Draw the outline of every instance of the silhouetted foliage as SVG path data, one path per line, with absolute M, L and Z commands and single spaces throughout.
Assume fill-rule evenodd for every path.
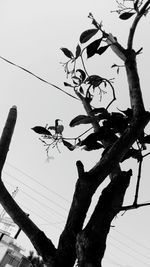
M 118 15 L 118 19 L 131 21 L 131 29 L 130 29 L 126 49 L 121 45 L 115 36 L 105 31 L 101 22 L 97 22 L 92 13 L 89 13 L 88 17 L 91 21 L 92 25 L 90 29 L 83 31 L 80 36 L 74 53 L 67 48 L 61 48 L 63 54 L 68 60 L 62 64 L 68 80 L 64 82 L 65 90 L 59 88 L 62 92 L 79 101 L 83 106 L 85 114 L 78 114 L 68 123 L 74 135 L 74 127 L 78 126 L 80 128 L 88 126 L 86 130 L 76 137 L 66 137 L 63 122 L 59 119 L 55 119 L 54 123 L 43 126 L 36 126 L 31 129 L 40 136 L 40 140 L 46 148 L 47 157 L 51 148 L 55 148 L 60 151 L 61 145 L 68 149 L 68 153 L 73 153 L 74 150 L 78 148 L 86 150 L 91 155 L 93 150 L 97 150 L 99 159 L 90 170 L 86 171 L 82 162 L 78 160 L 76 164 L 78 176 L 71 205 L 63 232 L 61 233 L 57 249 L 52 242 L 27 216 L 20 208 L 9 194 L 1 179 L 0 182 L 0 202 L 17 224 L 26 234 L 29 238 L 42 259 L 30 252 L 29 258 L 34 266 L 43 266 L 43 260 L 48 267 L 73 267 L 76 261 L 79 267 L 91 267 L 102 266 L 102 260 L 105 252 L 107 236 L 109 233 L 112 221 L 119 212 L 134 209 L 145 206 L 150 205 L 150 203 L 138 203 L 139 189 L 142 174 L 141 171 L 144 158 L 150 154 L 148 145 L 150 144 L 150 134 L 145 132 L 145 128 L 150 120 L 150 113 L 145 110 L 140 83 L 136 59 L 141 51 L 141 47 L 136 53 L 133 47 L 133 40 L 136 29 L 141 18 L 147 14 L 150 8 L 150 0 L 145 1 L 140 0 L 122 1 L 116 1 L 118 7 L 114 12 Z M 96 60 L 102 60 L 108 48 L 114 52 L 117 57 L 123 61 L 122 65 L 114 64 L 110 67 L 117 68 L 117 74 L 122 66 L 126 71 L 130 101 L 131 105 L 124 110 L 118 108 L 119 105 L 117 101 L 117 109 L 112 105 L 116 99 L 114 84 L 114 79 L 105 77 L 98 73 L 90 74 L 86 66 L 86 61 L 95 56 Z M 0 174 L 3 169 L 16 120 L 16 106 L 10 110 L 0 141 L 1 154 L 0 167 Z M 133 195 L 133 201 L 129 206 L 124 206 L 124 198 L 133 173 L 133 166 L 131 163 L 131 169 L 124 171 L 124 161 L 134 159 L 138 166 L 138 171 L 135 188 Z M 90 207 L 92 198 L 98 188 L 109 175 L 110 180 L 109 184 L 102 190 L 90 217 L 87 222 L 85 220 Z M 108 94 L 113 97 L 104 106 L 103 101 L 104 97 L 107 99 Z M 97 96 L 98 104 L 93 101 Z

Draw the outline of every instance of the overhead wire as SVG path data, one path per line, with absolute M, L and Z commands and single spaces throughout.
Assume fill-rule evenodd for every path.
M 142 244 L 134 239 L 130 236 L 113 228 L 112 227 L 113 231 L 114 231 L 123 236 L 130 240 L 139 246 L 147 250 L 149 251 L 147 252 L 150 252 L 150 248 L 149 248 L 143 244 Z
M 112 252 L 113 251 L 109 252 L 109 256 L 108 254 L 104 255 L 104 260 L 108 260 L 108 258 L 114 259 L 113 260 L 113 262 L 115 258 L 115 262 L 117 258 L 117 264 L 121 264 L 119 265 L 123 267 L 134 267 L 130 264 L 130 266 L 129 266 L 128 261 L 128 259 L 124 259 L 123 263 L 124 262 L 123 266 L 120 262 L 122 262 L 122 258 L 120 257 L 118 257 L 118 255 L 112 253 Z
M 148 266 L 149 267 L 150 265 L 142 260 L 138 258 L 132 254 L 131 254 L 120 247 L 116 246 L 115 244 L 110 241 L 110 245 L 111 243 L 112 247 L 115 247 L 119 250 L 125 254 L 130 256 L 130 257 L 134 259 L 138 262 L 140 262 L 146 266 Z
M 70 201 L 61 195 L 59 194 L 55 191 L 51 189 L 45 185 L 41 183 L 36 179 L 32 176 L 23 171 L 17 167 L 16 167 L 10 163 L 8 162 L 5 163 L 8 165 L 19 172 L 35 182 L 41 186 L 45 189 L 52 193 L 53 194 L 57 196 L 63 200 L 69 203 L 70 203 Z
M 35 189 L 34 189 L 30 186 L 21 181 L 14 176 L 10 174 L 5 171 L 2 172 L 4 173 L 8 176 L 16 180 L 21 184 L 22 184 L 26 187 L 33 191 L 35 193 L 39 195 L 48 201 L 52 203 L 58 207 L 62 209 L 66 212 L 68 212 L 68 210 L 61 205 L 56 202 L 53 200 L 44 195 Z
M 25 207 L 25 209 L 29 210 L 30 211 L 38 217 L 46 222 L 47 225 L 50 225 L 60 230 L 61 228 L 57 226 L 56 225 L 56 224 L 61 223 L 62 223 L 62 221 L 60 222 L 61 221 L 57 222 L 51 222 L 42 216 L 35 212 L 35 209 L 34 211 L 30 209 L 23 204 L 21 202 L 21 205 Z M 119 247 L 118 247 L 112 243 L 112 245 L 116 247 L 118 249 L 122 251 L 126 254 L 133 258 L 137 261 L 139 261 L 144 264 L 144 265 L 149 266 L 149 265 L 140 259 L 135 257 L 135 256 L 125 251 Z M 150 259 L 149 257 L 144 255 L 145 254 L 140 253 L 134 249 L 133 249 L 127 245 L 123 242 L 113 237 L 111 238 L 113 239 L 127 247 L 132 251 L 134 251 L 139 254 L 140 254 L 145 257 L 149 259 Z M 35 200 L 35 201 L 37 200 L 29 195 L 30 194 L 25 193 L 28 197 Z M 20 190 L 24 193 L 22 189 Z M 8 174 L 7 174 L 7 175 L 11 176 Z M 119 233 L 121 234 L 120 231 Z M 119 265 L 122 266 L 124 265 Z M 117 265 L 117 262 L 116 263 Z
M 71 97 L 77 100 L 79 100 L 79 99 L 70 94 L 63 90 L 59 87 L 49 82 L 30 71 L 12 62 L 1 56 L 0 57 L 1 59 L 10 64 L 24 71 L 38 79 L 43 82 L 57 89 Z M 70 202 L 69 201 L 54 191 L 50 189 L 44 185 L 39 182 L 35 179 L 19 169 L 8 163 L 6 164 L 8 164 L 12 167 L 17 170 L 21 173 L 27 176 L 32 180 L 37 183 L 44 188 L 68 202 Z M 34 190 L 29 186 L 22 182 L 21 182 L 15 177 L 5 172 L 5 174 L 15 179 L 27 187 L 31 190 L 40 195 L 57 206 L 66 211 L 67 211 L 66 209 L 54 201 L 48 198 L 40 193 L 34 189 Z M 150 257 L 146 256 L 142 253 L 140 253 L 134 249 L 130 247 L 123 242 L 113 237 L 111 238 L 113 239 L 127 247 L 133 251 L 148 259 L 150 259 Z M 121 233 L 122 232 L 116 231 L 120 234 L 125 236 L 132 241 L 148 250 L 150 249 L 145 246 L 146 245 L 141 245 L 141 244 L 125 234 Z M 34 211 L 34 212 L 32 211 L 34 214 L 54 227 L 55 225 L 55 223 L 53 223 L 45 219 Z M 134 258 L 147 266 L 149 266 L 148 264 L 140 260 L 135 258 L 134 256 L 129 254 L 130 253 L 125 252 L 121 249 L 117 247 L 119 249 L 133 258 Z M 23 193 L 30 197 L 32 199 L 39 203 L 41 206 L 41 202 L 34 198 L 30 196 L 21 189 Z M 114 261 L 110 260 L 119 266 L 125 266 L 123 265 L 122 265 L 113 260 Z M 65 218 L 66 217 L 54 210 L 52 210 L 56 213 Z M 48 206 L 47 206 L 44 203 L 44 207 L 52 209 Z M 26 207 L 29 211 L 30 209 Z M 56 227 L 57 229 L 59 228 L 57 227 Z
M 150 259 L 150 257 L 142 253 L 134 248 L 131 247 L 124 242 L 120 240 L 119 240 L 111 235 L 109 235 L 111 238 L 124 246 L 133 251 L 139 255 L 141 255 L 143 257 L 148 259 L 149 261 Z
M 51 86 L 67 95 L 77 100 L 81 100 L 80 99 L 76 97 L 65 91 L 56 85 L 40 77 L 32 72 L 21 66 L 17 64 L 16 64 L 9 60 L 1 56 L 0 55 L 0 59 L 1 59 L 6 62 L 26 72 L 39 80 Z
M 23 202 L 17 201 L 18 205 L 20 203 L 21 208 L 22 206 L 27 210 L 28 210 L 34 214 L 38 217 L 41 218 L 46 222 L 48 222 L 45 224 L 49 225 L 50 224 L 51 225 L 55 225 L 59 224 L 64 223 L 64 219 L 63 221 L 51 222 L 44 217 L 35 212 L 35 209 L 34 211 L 30 208 L 27 207 L 23 204 L 21 203 Z M 5 182 L 11 186 L 15 187 L 12 185 L 12 184 L 6 181 Z M 32 197 L 28 195 L 31 199 L 32 199 Z M 21 190 L 22 192 L 22 189 L 18 189 Z M 44 212 L 45 214 L 45 211 Z
M 37 213 L 29 208 L 25 206 L 25 205 L 20 202 L 17 202 L 22 206 L 23 206 L 26 210 L 31 212 L 36 215 L 36 216 L 49 224 L 54 227 L 58 230 L 61 230 L 61 228 L 56 226 L 56 222 L 52 223 L 54 222 L 51 222 L 42 216 L 38 213 Z
M 64 218 L 65 220 L 66 218 L 66 217 L 57 211 L 50 207 L 45 204 L 44 204 L 40 201 L 32 196 L 25 192 L 24 191 L 24 190 L 19 188 L 19 192 L 20 191 L 28 197 L 33 200 L 37 203 L 39 203 L 42 207 L 46 207 L 45 208 L 50 210 L 56 214 Z M 5 183 L 6 183 L 12 186 L 13 188 L 14 186 L 12 184 L 4 179 Z
M 112 237 L 112 239 L 116 240 L 121 243 L 125 246 L 129 247 L 127 248 L 130 249 L 134 251 L 139 254 L 141 254 L 141 256 L 146 257 L 144 258 L 150 259 L 148 256 L 146 256 L 142 253 L 130 247 L 123 242 L 116 239 L 117 238 Z M 13 169 L 19 170 L 17 171 L 21 171 L 19 172 L 31 178 L 31 180 L 33 180 L 42 186 L 43 186 L 41 183 L 37 182 L 37 180 L 32 177 L 30 177 L 27 173 L 23 172 L 18 168 L 17 168 L 11 164 L 8 164 L 13 167 L 15 168 Z M 28 195 L 28 194 L 24 192 L 29 197 L 32 199 L 32 197 Z M 138 244 L 143 247 L 143 244 L 142 246 L 139 242 Z M 64 217 L 62 214 L 60 215 Z M 130 238 L 132 241 L 134 240 Z M 47 186 L 46 189 L 48 190 Z M 37 200 L 35 199 L 34 199 L 35 201 Z M 146 248 L 146 249 L 150 250 L 147 248 Z M 119 233 L 121 234 L 120 231 Z M 44 187 L 45 189 L 45 186 Z M 55 192 L 54 193 L 55 195 Z
M 104 259 L 108 261 L 114 265 L 117 266 L 115 265 L 122 267 L 133 267 L 131 265 L 129 266 L 130 265 L 125 265 L 120 263 L 116 261 L 116 258 L 115 261 L 112 257 L 108 256 L 104 258 Z
M 65 216 L 55 210 L 48 206 L 44 204 L 38 200 L 36 198 L 32 197 L 21 189 L 22 193 L 29 197 L 29 198 L 33 200 L 37 203 L 41 205 L 41 206 L 46 208 L 47 209 L 51 210 L 53 212 L 57 215 L 62 216 L 60 217 L 67 218 Z

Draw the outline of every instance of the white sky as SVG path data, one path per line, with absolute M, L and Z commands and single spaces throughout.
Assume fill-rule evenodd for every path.
M 82 132 L 82 128 L 70 129 L 68 125 L 72 118 L 84 112 L 78 101 L 68 97 L 61 92 L 41 82 L 32 76 L 0 59 L 0 88 L 1 92 L 0 105 L 0 127 L 2 131 L 10 106 L 17 105 L 18 111 L 18 119 L 3 176 L 7 186 L 11 193 L 18 185 L 19 191 L 15 199 L 22 204 L 23 209 L 30 214 L 30 218 L 41 227 L 56 245 L 60 234 L 63 228 L 73 193 L 77 175 L 75 163 L 77 159 L 82 159 L 87 170 L 100 159 L 98 153 L 78 152 L 80 151 L 70 152 L 62 148 L 61 153 L 52 150 L 51 155 L 56 157 L 47 164 L 44 148 L 31 128 L 37 125 L 45 126 L 47 122 L 51 126 L 56 118 L 62 119 L 65 126 L 64 136 L 73 137 Z M 92 27 L 91 22 L 87 17 L 89 12 L 93 13 L 97 20 L 103 20 L 104 29 L 114 34 L 122 44 L 126 45 L 130 21 L 126 23 L 117 19 L 117 15 L 109 12 L 116 8 L 115 1 L 111 0 L 102 1 L 80 0 L 73 1 L 69 0 L 58 1 L 38 0 L 0 0 L 0 55 L 11 61 L 24 67 L 50 82 L 59 86 L 64 89 L 65 74 L 59 62 L 66 60 L 59 48 L 66 47 L 74 51 L 82 31 Z M 117 227 L 111 229 L 111 236 L 108 241 L 108 247 L 103 265 L 104 267 L 121 266 L 141 266 L 139 267 L 150 266 L 150 237 L 149 233 L 150 217 L 150 206 L 133 211 L 129 211 L 122 216 L 119 214 L 112 224 Z M 115 63 L 122 63 L 109 50 L 104 56 L 91 58 L 86 63 L 92 74 L 98 74 L 108 78 L 117 77 L 115 81 L 117 100 L 113 106 L 122 109 L 127 108 L 129 104 L 127 85 L 123 69 L 118 77 L 115 71 L 109 67 Z M 149 109 L 149 62 L 150 56 L 149 52 L 150 40 L 147 34 L 150 19 L 148 15 L 139 26 L 135 46 L 137 50 L 143 46 L 145 51 L 139 58 L 139 71 L 141 75 L 141 82 L 143 90 L 143 94 L 147 109 Z M 149 157 L 144 162 L 143 177 L 140 193 L 140 201 L 142 202 L 150 200 L 150 184 L 148 174 Z M 131 204 L 136 178 L 137 168 L 135 168 L 131 187 L 128 191 L 126 203 Z M 33 248 L 22 232 L 17 241 L 28 250 Z M 126 169 L 131 168 L 130 161 L 124 165 Z

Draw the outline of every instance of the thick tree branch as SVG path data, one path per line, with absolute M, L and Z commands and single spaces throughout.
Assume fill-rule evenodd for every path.
M 24 232 L 30 240 L 33 245 L 37 251 L 43 258 L 46 261 L 52 259 L 52 261 L 55 254 L 55 248 L 50 239 L 48 239 L 42 231 L 31 221 L 27 215 L 18 205 L 9 193 L 5 187 L 2 181 L 0 181 L 0 202 L 3 207 L 12 219 Z
M 90 104 L 90 102 L 89 104 L 85 97 L 83 97 L 80 93 L 76 92 L 77 95 L 81 101 L 88 116 L 91 116 L 92 112 L 92 108 Z M 114 133 L 111 137 L 111 134 L 108 141 L 108 137 L 107 140 L 102 140 L 102 145 L 103 143 L 104 147 L 106 147 L 110 145 L 114 142 Z M 119 163 L 114 170 L 113 169 L 111 173 L 110 174 L 110 179 L 113 179 L 114 175 L 115 176 L 121 172 L 121 167 L 120 169 Z M 98 122 L 93 122 L 92 124 L 94 131 L 95 132 L 101 131 L 100 130 L 100 126 Z
M 127 53 L 125 48 L 119 43 L 118 42 L 116 37 L 114 37 L 110 32 L 109 34 L 106 41 L 107 44 L 110 45 L 110 46 L 113 51 L 119 58 L 125 62 L 127 57 L 126 56 Z
M 150 0 L 148 0 L 143 6 L 139 12 L 137 14 L 130 29 L 128 40 L 127 47 L 127 49 L 132 50 L 133 42 L 133 40 L 136 28 L 142 16 L 146 14 L 145 13 L 147 9 L 150 4 Z
M 77 163 L 77 167 L 79 174 L 79 178 L 77 181 L 75 191 L 70 209 L 65 227 L 60 237 L 57 253 L 58 257 L 57 255 L 56 262 L 57 262 L 56 266 L 62 266 L 65 261 L 65 267 L 69 267 L 73 266 L 76 259 L 76 237 L 78 233 L 82 230 L 83 224 L 86 217 L 86 214 L 90 206 L 92 197 L 96 189 L 97 188 L 93 182 L 88 180 L 88 173 L 84 172 L 84 168 L 82 163 L 79 160 Z
M 16 106 L 13 106 L 10 110 L 6 121 L 5 126 L 2 133 L 0 140 L 0 173 L 1 173 L 6 159 L 12 137 L 14 131 L 15 123 L 16 125 L 17 114 L 17 110 Z
M 129 88 L 130 97 L 131 107 L 133 110 L 133 114 L 135 117 L 139 117 L 145 110 L 143 101 L 141 89 L 140 84 L 139 77 L 137 69 L 136 58 L 136 54 L 134 50 L 130 50 L 132 51 L 128 51 L 128 56 L 126 61 L 125 64 L 127 76 Z
M 84 230 L 79 233 L 77 237 L 77 248 L 78 266 L 81 267 L 87 267 L 85 266 L 96 267 L 101 266 L 101 262 L 105 251 L 106 245 L 106 239 L 110 229 L 112 219 L 117 215 L 118 211 L 119 212 L 122 205 L 125 193 L 130 181 L 130 178 L 132 174 L 131 170 L 127 172 L 123 172 L 113 180 L 110 183 L 103 191 L 101 195 L 93 213 L 89 221 Z
M 21 228 L 31 241 L 35 248 L 45 261 L 52 259 L 53 259 L 55 252 L 55 248 L 51 241 L 45 235 L 28 217 L 21 209 L 9 193 L 3 183 L 1 177 L 2 170 L 6 159 L 9 148 L 13 133 L 16 121 L 17 115 L 17 110 L 15 106 L 13 106 L 10 110 L 8 116 L 5 126 L 3 130 L 2 135 L 0 141 L 0 202 L 3 207 L 17 225 Z
M 100 184 L 110 173 L 117 165 L 121 160 L 125 154 L 128 150 L 133 144 L 136 141 L 140 134 L 148 123 L 150 119 L 150 115 L 148 112 L 144 112 L 139 118 L 133 119 L 133 120 L 130 125 L 123 134 L 112 146 L 104 155 L 100 160 L 89 172 L 89 178 L 91 175 L 91 180 L 93 176 L 97 179 L 97 183 Z

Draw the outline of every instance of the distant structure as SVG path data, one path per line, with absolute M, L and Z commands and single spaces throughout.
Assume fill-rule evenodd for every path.
M 14 242 L 14 238 L 11 237 L 2 232 L 0 232 L 0 267 L 31 267 L 32 265 L 28 259 L 21 253 L 22 248 L 19 246 Z
M 15 237 L 13 237 L 11 236 L 11 232 L 13 227 L 16 227 L 16 225 L 12 220 L 7 214 L 5 210 L 2 210 L 1 214 L 0 215 L 0 267 L 32 267 L 32 265 L 28 259 L 20 252 L 24 250 L 24 249 L 16 243 L 16 239 L 18 236 L 21 230 L 19 229 L 15 235 Z M 12 194 L 13 199 L 14 198 L 18 192 L 18 187 L 17 187 Z
M 0 228 L 5 234 L 10 235 L 10 233 L 13 227 L 16 227 L 16 225 L 10 217 L 8 216 L 7 215 L 6 211 L 3 209 L 0 215 Z M 17 186 L 16 188 L 12 193 L 12 197 L 15 198 L 19 190 Z

